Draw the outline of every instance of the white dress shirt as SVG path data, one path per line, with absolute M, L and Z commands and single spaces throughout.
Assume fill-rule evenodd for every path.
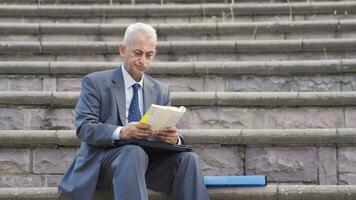
M 126 116 L 125 114 L 126 125 L 128 122 L 128 117 L 130 104 L 133 96 L 133 90 L 132 85 L 136 84 L 136 83 L 140 85 L 140 87 L 138 90 L 139 108 L 141 115 L 145 114 L 142 112 L 144 111 L 143 106 L 143 76 L 139 82 L 136 82 L 127 71 L 124 66 L 124 64 L 122 64 L 122 68 L 121 66 L 124 81 L 125 93 L 126 100 L 125 98 L 126 106 Z M 116 140 L 120 139 L 120 132 L 123 126 L 118 126 L 118 128 L 116 128 L 111 138 L 113 139 L 111 140 Z M 181 144 L 181 141 L 179 136 L 178 139 L 178 144 Z

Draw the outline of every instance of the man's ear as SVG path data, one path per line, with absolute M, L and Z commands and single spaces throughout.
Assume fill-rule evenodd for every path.
M 125 57 L 124 56 L 126 52 L 126 46 L 122 44 L 119 44 L 119 52 L 121 57 Z

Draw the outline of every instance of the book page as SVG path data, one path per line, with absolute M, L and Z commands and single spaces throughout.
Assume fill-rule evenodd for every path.
M 152 104 L 151 106 L 146 113 L 139 122 L 149 124 L 151 125 L 153 130 L 159 130 L 168 127 L 172 127 L 176 125 L 183 115 L 187 109 L 183 106 L 179 107 L 167 106 L 163 106 Z

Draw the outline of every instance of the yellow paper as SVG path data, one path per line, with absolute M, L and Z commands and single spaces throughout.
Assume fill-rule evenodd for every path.
M 140 121 L 140 123 L 147 123 L 150 119 L 151 117 L 149 113 L 146 113 L 142 118 Z

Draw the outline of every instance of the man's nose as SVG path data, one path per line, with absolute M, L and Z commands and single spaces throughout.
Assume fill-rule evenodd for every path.
M 142 64 L 142 65 L 146 66 L 147 62 L 147 58 L 146 58 L 145 54 L 144 54 L 140 56 L 139 59 L 140 64 Z

